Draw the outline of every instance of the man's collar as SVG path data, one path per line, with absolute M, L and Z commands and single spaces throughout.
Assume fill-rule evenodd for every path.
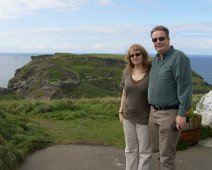
M 168 50 L 165 52 L 164 51 L 163 58 L 164 59 L 169 56 L 171 55 L 169 55 L 174 49 L 173 45 L 172 47 L 171 45 Z M 162 58 L 161 57 L 158 52 L 156 55 L 158 58 Z

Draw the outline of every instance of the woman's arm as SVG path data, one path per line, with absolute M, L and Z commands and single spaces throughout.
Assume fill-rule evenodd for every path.
M 123 122 L 123 115 L 124 107 L 126 99 L 126 91 L 123 89 L 122 93 L 120 106 L 119 113 L 119 119 L 122 124 Z

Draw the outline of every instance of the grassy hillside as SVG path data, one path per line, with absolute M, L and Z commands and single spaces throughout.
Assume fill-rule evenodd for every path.
M 212 91 L 212 86 L 208 84 L 208 83 L 204 81 L 202 77 L 193 71 L 192 74 L 193 87 L 194 87 L 193 93 L 196 94 L 203 94 L 209 92 L 211 89 Z
M 42 148 L 51 144 L 90 144 L 114 146 L 120 148 L 124 148 L 124 139 L 123 128 L 118 119 L 118 114 L 117 114 L 120 103 L 120 98 L 114 97 L 107 97 L 107 98 L 77 99 L 41 100 L 2 100 L 0 103 L 0 170 L 10 170 L 23 160 L 27 155 L 35 150 Z M 212 135 L 212 130 L 206 127 L 205 126 L 203 134 L 204 139 Z M 195 102 L 201 97 L 196 95 L 194 98 Z M 182 145 L 180 145 L 179 149 L 183 149 Z
M 44 130 L 40 128 L 38 123 L 30 118 L 30 115 L 26 114 L 27 109 L 29 109 L 27 101 L 21 103 L 20 100 L 16 100 L 10 101 L 6 100 L 2 100 L 0 106 L 0 170 L 8 170 L 12 169 L 30 153 L 35 150 L 42 148 L 48 145 L 51 141 L 50 137 Z
M 111 55 L 102 55 L 94 54 L 80 55 L 58 54 L 53 60 L 58 64 L 64 68 L 71 71 L 75 72 L 79 75 L 80 83 L 79 87 L 75 89 L 72 91 L 68 91 L 70 96 L 78 98 L 81 97 L 98 97 L 115 96 L 119 95 L 119 89 L 120 79 L 122 75 L 122 71 L 124 67 L 125 63 L 123 61 L 123 57 Z M 62 77 L 56 77 L 59 79 Z M 109 60 L 112 59 L 114 60 Z
M 31 98 L 79 98 L 83 97 L 90 98 L 112 96 L 119 96 L 120 92 L 119 86 L 121 79 L 123 70 L 126 64 L 124 61 L 124 55 L 100 54 L 86 54 L 80 55 L 64 53 L 57 53 L 52 56 L 41 56 L 35 57 L 27 64 L 20 69 L 16 71 L 15 77 L 9 81 L 9 87 L 13 89 L 24 96 Z M 205 93 L 212 89 L 212 86 L 203 81 L 202 77 L 197 74 L 193 72 L 193 76 L 194 94 Z

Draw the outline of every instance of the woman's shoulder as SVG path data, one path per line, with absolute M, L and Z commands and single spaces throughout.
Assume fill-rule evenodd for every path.
M 128 69 L 126 69 L 128 68 L 124 69 L 123 73 L 123 77 L 129 76 L 130 74 Z

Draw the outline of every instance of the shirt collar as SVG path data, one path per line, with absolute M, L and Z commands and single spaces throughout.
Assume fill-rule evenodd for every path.
M 170 56 L 169 54 L 173 52 L 171 51 L 174 51 L 174 47 L 173 46 L 169 46 L 171 47 L 164 53 L 163 59 L 164 59 Z M 159 59 L 160 57 L 159 53 L 158 52 L 156 55 Z

